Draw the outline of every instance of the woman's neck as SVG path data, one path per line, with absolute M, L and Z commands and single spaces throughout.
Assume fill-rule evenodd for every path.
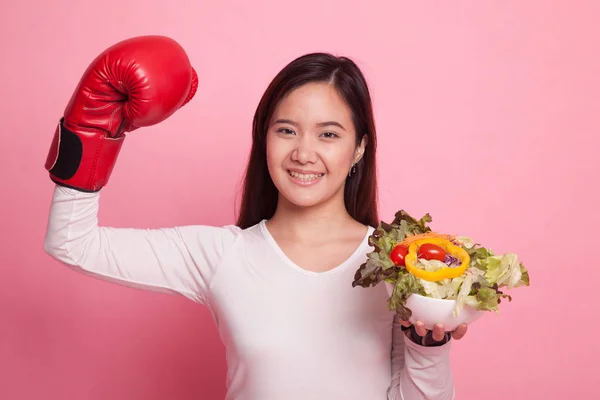
M 329 237 L 339 235 L 341 231 L 359 223 L 354 220 L 347 211 L 343 202 L 336 199 L 330 199 L 333 200 L 311 207 L 298 207 L 284 200 L 279 201 L 275 214 L 267 223 L 270 229 L 277 232 L 282 233 L 286 236 L 308 241 L 322 241 L 324 237 Z

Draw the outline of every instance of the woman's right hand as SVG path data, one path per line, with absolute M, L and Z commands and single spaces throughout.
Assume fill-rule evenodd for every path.
M 88 192 L 99 191 L 109 179 L 124 139 L 124 134 L 140 127 L 155 125 L 166 119 L 193 97 L 197 87 L 197 77 L 183 48 L 172 39 L 162 36 L 141 36 L 122 41 L 107 49 L 92 62 L 81 79 L 57 127 L 45 165 L 51 178 L 56 184 Z

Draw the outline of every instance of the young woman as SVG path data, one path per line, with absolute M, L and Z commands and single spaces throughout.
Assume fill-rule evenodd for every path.
M 350 59 L 324 54 L 309 54 L 292 61 L 272 81 L 259 104 L 253 122 L 253 144 L 245 178 L 241 211 L 236 226 L 187 226 L 150 230 L 103 227 L 98 225 L 99 190 L 107 183 L 126 132 L 163 121 L 194 96 L 196 76 L 183 49 L 169 38 L 151 36 L 128 39 L 107 49 L 90 65 L 61 118 L 46 164 L 55 187 L 44 246 L 49 255 L 83 273 L 129 286 L 179 294 L 210 308 L 227 351 L 227 400 L 406 399 L 453 399 L 454 391 L 449 361 L 450 335 L 440 326 L 428 333 L 419 322 L 414 326 L 396 319 L 386 307 L 387 294 L 383 285 L 366 290 L 352 287 L 353 276 L 369 250 L 368 238 L 377 223 L 376 138 L 369 90 L 358 67 Z M 466 333 L 465 325 L 451 334 L 458 340 Z

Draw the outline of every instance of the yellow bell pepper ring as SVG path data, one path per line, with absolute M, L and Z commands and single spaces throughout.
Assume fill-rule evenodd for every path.
M 435 282 L 445 279 L 458 277 L 462 275 L 470 264 L 470 256 L 462 247 L 456 246 L 446 239 L 432 237 L 414 241 L 409 246 L 408 252 L 405 258 L 405 267 L 410 273 L 419 278 L 429 281 Z M 460 265 L 456 267 L 448 267 L 442 268 L 436 271 L 427 271 L 421 268 L 416 265 L 417 261 L 418 250 L 421 245 L 427 243 L 436 244 L 441 247 L 449 254 L 455 257 L 461 261 Z

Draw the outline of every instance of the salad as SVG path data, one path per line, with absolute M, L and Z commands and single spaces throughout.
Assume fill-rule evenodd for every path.
M 502 291 L 529 285 L 529 274 L 514 252 L 498 255 L 474 242 L 470 237 L 434 233 L 428 225 L 433 220 L 429 214 L 417 220 L 401 209 L 396 214 L 392 223 L 381 222 L 369 238 L 369 243 L 375 249 L 367 254 L 367 259 L 356 272 L 352 286 L 371 287 L 385 281 L 394 287 L 388 302 L 388 308 L 397 312 L 402 319 L 407 320 L 411 317 L 412 311 L 406 307 L 407 300 L 413 294 L 439 299 L 455 300 L 456 304 L 453 310 L 455 318 L 466 305 L 479 310 L 498 312 L 498 305 L 504 297 L 512 302 L 512 297 Z

